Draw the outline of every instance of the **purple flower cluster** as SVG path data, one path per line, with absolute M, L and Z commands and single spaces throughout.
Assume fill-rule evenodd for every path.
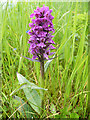
M 31 27 L 31 28 L 28 32 L 28 33 L 30 36 L 30 38 L 28 42 L 30 45 L 29 52 L 34 55 L 33 56 L 32 60 L 33 59 L 39 58 L 37 59 L 41 60 L 48 59 L 48 56 L 54 54 L 54 52 L 50 52 L 51 49 L 55 49 L 55 47 L 51 44 L 55 44 L 55 42 L 51 39 L 55 36 L 51 35 L 56 31 L 52 28 L 54 27 L 52 21 L 55 18 L 51 15 L 52 11 L 51 8 L 49 11 L 49 7 L 46 6 L 46 8 L 43 4 L 43 7 L 39 8 L 38 6 L 36 10 L 33 11 L 35 12 L 31 14 L 30 17 L 31 18 L 35 17 L 36 18 L 31 20 L 32 22 L 33 23 L 29 23 L 29 27 Z

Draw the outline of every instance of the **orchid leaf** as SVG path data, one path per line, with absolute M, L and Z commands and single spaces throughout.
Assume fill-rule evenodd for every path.
M 44 72 L 46 72 L 49 65 L 53 59 L 50 60 L 48 60 L 44 66 Z M 54 54 L 53 58 L 56 56 Z
M 24 87 L 23 89 L 27 99 L 28 99 L 29 103 L 34 110 L 39 114 L 40 114 L 41 100 L 41 99 L 37 91 L 33 89 L 29 88 L 31 87 L 27 88 L 29 87 Z M 17 77 L 19 81 L 20 84 L 25 83 L 27 83 L 29 86 L 30 84 L 34 86 L 34 83 L 31 84 L 25 77 L 18 73 L 17 72 Z M 36 85 L 35 84 L 35 86 L 36 86 Z
M 33 83 L 28 83 L 31 85 L 24 84 L 26 85 L 21 86 L 20 89 L 26 88 L 29 87 L 32 89 L 38 89 L 45 90 L 49 90 L 47 89 L 46 89 L 39 87 Z
M 36 62 L 41 62 L 37 59 L 36 61 L 36 59 L 32 59 L 21 55 L 23 57 L 31 61 Z
M 32 118 L 35 113 L 34 112 L 30 106 L 26 103 L 19 97 L 18 96 L 14 96 L 13 99 L 14 105 L 18 110 L 20 113 L 21 114 L 23 114 L 21 115 L 28 118 Z
M 11 96 L 20 89 L 23 85 L 27 84 L 28 83 L 24 83 L 20 85 L 9 95 Z
M 24 88 L 28 88 L 41 90 L 46 90 L 44 91 L 49 90 L 44 88 L 39 87 L 33 83 L 29 82 L 27 85 L 27 83 L 23 83 L 16 88 L 10 95 L 10 96 L 17 92 L 19 90 Z

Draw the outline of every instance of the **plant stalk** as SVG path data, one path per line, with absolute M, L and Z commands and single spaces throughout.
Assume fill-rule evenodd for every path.
M 41 79 L 41 87 L 44 88 L 44 61 L 43 59 L 40 63 L 40 67 Z M 41 90 L 42 103 L 41 108 L 42 106 L 42 112 L 40 113 L 43 113 L 44 105 L 44 92 L 45 91 Z

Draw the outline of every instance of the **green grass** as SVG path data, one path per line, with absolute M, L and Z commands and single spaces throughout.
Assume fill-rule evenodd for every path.
M 55 31 L 53 40 L 54 40 L 56 44 L 60 46 L 56 52 L 57 56 L 60 55 L 60 56 L 52 60 L 45 74 L 45 88 L 49 89 L 45 93 L 44 106 L 45 108 L 44 115 L 40 115 L 41 117 L 50 118 L 79 118 L 77 117 L 84 118 L 88 118 L 88 110 L 87 112 L 88 104 L 88 49 L 88 3 L 86 2 L 44 2 L 19 2 L 15 5 L 11 4 L 11 8 L 7 2 L 5 9 L 2 9 L 2 18 L 1 22 L 2 24 L 1 28 L 2 32 L 1 36 L 2 42 L 2 90 L 0 100 L 1 98 L 2 105 L 0 109 L 3 117 L 20 118 L 22 117 L 25 118 L 18 110 L 18 102 L 15 102 L 10 93 L 16 89 L 20 85 L 16 76 L 16 72 L 18 72 L 24 76 L 30 81 L 33 82 L 39 86 L 40 80 L 40 65 L 37 61 L 36 63 L 20 57 L 21 54 L 32 59 L 32 55 L 28 53 L 29 45 L 28 43 L 29 37 L 26 32 L 29 28 L 28 24 L 32 21 L 29 16 L 37 6 L 42 7 L 43 3 L 44 4 L 53 10 L 52 14 L 54 18 L 53 22 Z M 23 99 L 24 102 L 28 102 L 23 91 L 23 89 L 13 94 Z M 37 114 L 32 117 L 39 117 Z M 52 112 L 52 107 L 56 111 Z M 12 50 L 16 47 L 16 51 Z

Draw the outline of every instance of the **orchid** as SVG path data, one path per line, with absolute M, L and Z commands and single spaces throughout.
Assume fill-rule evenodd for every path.
M 36 61 L 40 62 L 40 66 L 41 70 L 40 68 L 41 78 L 40 87 L 44 88 L 44 62 L 45 60 L 49 60 L 49 55 L 52 55 L 56 52 L 51 52 L 51 50 L 56 49 L 53 45 L 55 45 L 55 42 L 51 39 L 55 36 L 51 35 L 55 32 L 54 26 L 52 22 L 52 20 L 55 18 L 51 15 L 52 11 L 51 8 L 49 11 L 49 7 L 46 6 L 45 8 L 45 5 L 42 6 L 44 7 L 38 8 L 40 7 L 35 8 L 37 9 L 33 11 L 35 12 L 31 14 L 30 17 L 31 18 L 35 17 L 35 19 L 31 19 L 32 23 L 29 23 L 30 30 L 26 31 L 26 34 L 27 32 L 30 36 L 30 37 L 28 41 L 29 45 L 30 43 L 29 51 L 27 51 L 33 55 L 32 59 L 28 58 L 28 59 L 32 61 Z M 44 110 L 44 94 L 42 90 L 41 94 L 42 100 L 42 107 Z M 27 58 L 26 56 L 25 58 Z

